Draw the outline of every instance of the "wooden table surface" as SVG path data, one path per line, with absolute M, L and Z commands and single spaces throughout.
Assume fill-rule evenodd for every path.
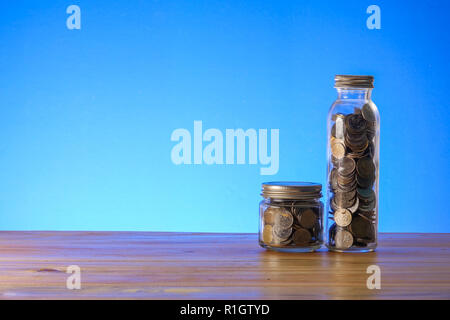
M 256 234 L 161 233 L 157 232 L 0 232 L 0 299 L 221 299 L 435 299 L 450 299 L 450 234 L 381 234 L 378 251 L 371 253 L 333 253 L 323 250 L 313 253 L 281 253 L 266 251 L 258 246 Z M 69 265 L 78 265 L 81 270 L 81 290 L 68 290 L 65 284 L 70 275 L 65 272 Z M 369 276 L 366 272 L 368 265 L 378 265 L 381 270 L 381 289 L 369 290 L 365 284 Z

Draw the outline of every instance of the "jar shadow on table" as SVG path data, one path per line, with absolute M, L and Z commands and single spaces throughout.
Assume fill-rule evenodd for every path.
M 374 274 L 371 272 L 367 273 L 368 266 L 378 266 L 380 262 L 376 251 L 362 255 L 357 253 L 343 253 L 326 252 L 324 248 L 319 251 L 314 253 L 289 253 L 269 251 L 261 251 L 258 256 L 259 262 L 259 270 L 266 281 L 271 281 L 275 287 L 281 287 L 278 293 L 281 299 L 293 288 L 296 288 L 295 298 L 305 298 L 309 297 L 329 299 L 368 299 L 375 298 L 379 295 L 381 290 L 377 290 L 369 289 L 367 285 L 368 278 Z
M 381 268 L 379 258 L 377 252 L 372 252 L 362 255 L 359 253 L 351 253 L 349 252 L 344 254 L 340 253 L 328 252 L 327 257 L 323 262 L 324 271 L 323 276 L 326 277 L 329 284 L 327 291 L 328 298 L 339 299 L 367 299 L 376 298 L 380 294 L 380 290 L 371 289 L 368 287 L 373 285 L 374 268 Z

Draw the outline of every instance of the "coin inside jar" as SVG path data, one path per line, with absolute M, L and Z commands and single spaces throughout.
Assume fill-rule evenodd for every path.
M 352 219 L 352 215 L 350 211 L 346 209 L 338 209 L 334 214 L 334 219 L 337 225 L 341 227 L 345 227 L 349 225 L 351 223 Z
M 267 244 L 270 244 L 272 242 L 273 238 L 273 229 L 271 225 L 265 225 L 263 231 L 263 242 Z
M 347 130 L 352 133 L 360 133 L 366 130 L 367 126 L 367 122 L 366 121 L 361 114 L 349 114 L 351 115 L 347 115 L 345 119 L 346 127 Z
M 362 115 L 364 118 L 366 120 L 370 122 L 374 122 L 376 121 L 376 117 L 374 112 L 370 104 L 367 103 L 363 105 L 362 110 Z
M 370 188 L 362 189 L 364 188 L 357 188 L 357 193 L 359 198 L 368 202 L 374 200 L 376 195 L 375 196 L 375 192 Z
M 337 187 L 337 169 L 335 168 L 333 168 L 330 173 L 330 178 L 329 176 L 330 184 L 331 187 L 334 191 Z
M 301 211 L 298 217 L 299 223 L 303 228 L 310 229 L 314 226 L 317 220 L 317 216 L 316 215 L 312 209 L 308 208 L 309 209 L 303 210 Z
M 278 209 L 279 208 L 269 207 L 264 212 L 264 224 L 266 224 L 273 225 L 275 221 L 275 216 Z
M 345 153 L 345 144 L 339 140 L 337 140 L 337 139 L 333 141 L 330 146 L 331 147 L 331 151 L 334 157 L 338 159 L 340 159 L 344 157 Z
M 337 166 L 338 174 L 344 176 L 348 176 L 352 174 L 355 170 L 356 168 L 356 164 L 354 160 L 350 158 L 346 157 L 344 157 L 339 161 L 339 165 Z
M 374 183 L 375 179 L 375 175 L 373 175 L 369 178 L 363 178 L 359 175 L 356 176 L 357 182 L 357 184 L 362 188 L 367 188 L 371 187 Z
M 374 237 L 374 229 L 373 225 L 370 221 L 370 220 L 359 215 L 353 219 L 353 220 L 350 227 L 353 234 L 356 238 L 369 239 L 373 239 Z
M 354 198 L 356 199 L 355 203 L 349 208 L 348 209 L 351 213 L 355 213 L 359 206 L 359 199 L 358 197 Z
M 370 212 L 374 210 L 376 206 L 376 202 L 374 198 L 372 201 L 368 201 L 368 202 L 362 200 L 360 201 L 359 210 L 362 211 L 366 212 Z
M 335 193 L 336 203 L 338 203 L 342 201 L 343 200 L 350 200 L 355 198 L 356 194 L 356 190 L 351 190 L 353 191 L 342 192 L 338 191 Z
M 339 181 L 339 179 L 338 178 L 337 185 L 337 190 L 339 191 L 350 192 L 354 190 L 357 184 L 357 182 L 354 178 L 352 182 L 348 184 L 344 184 Z
M 353 243 L 353 237 L 351 233 L 350 232 L 346 230 L 339 229 L 336 231 L 335 238 L 335 245 L 337 249 L 347 249 L 351 247 Z
M 273 234 L 281 240 L 287 240 L 290 236 L 292 232 L 292 228 L 283 228 L 279 225 L 275 225 L 273 228 Z
M 364 157 L 366 158 L 359 159 L 357 165 L 357 171 L 359 176 L 363 178 L 369 179 L 370 178 L 374 175 L 375 170 L 375 166 L 372 159 L 368 157 Z
M 311 234 L 308 230 L 301 228 L 300 228 L 294 232 L 293 237 L 293 242 L 296 244 L 300 245 L 304 245 L 311 241 Z
M 355 193 L 351 191 L 352 192 L 336 192 L 335 195 L 334 200 L 337 207 L 342 208 L 348 208 L 352 206 L 355 202 Z
M 293 217 L 291 213 L 287 210 L 283 208 L 281 208 L 276 212 L 274 220 L 276 225 L 280 227 L 282 229 L 286 229 L 291 227 L 293 223 Z

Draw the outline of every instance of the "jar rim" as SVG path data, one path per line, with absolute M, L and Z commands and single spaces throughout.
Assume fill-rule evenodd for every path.
M 335 75 L 335 88 L 374 88 L 373 81 L 374 83 L 374 77 L 370 75 Z
M 266 182 L 262 184 L 262 191 L 261 195 L 266 198 L 283 199 L 317 199 L 322 197 L 321 191 L 323 186 L 319 183 L 308 182 L 288 181 L 275 181 L 273 182 Z

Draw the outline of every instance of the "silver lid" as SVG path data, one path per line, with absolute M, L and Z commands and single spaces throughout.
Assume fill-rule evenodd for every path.
M 335 88 L 374 88 L 373 84 L 374 78 L 373 76 L 365 75 L 336 75 L 335 78 Z
M 318 183 L 302 182 L 267 182 L 262 184 L 262 191 L 261 195 L 266 198 L 282 199 L 309 200 L 314 199 L 318 199 L 322 197 L 321 191 L 322 189 L 322 185 Z

